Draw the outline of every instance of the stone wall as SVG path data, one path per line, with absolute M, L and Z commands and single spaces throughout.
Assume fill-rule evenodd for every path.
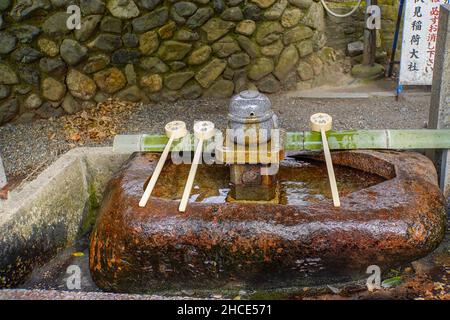
M 330 15 L 326 15 L 326 27 L 327 45 L 336 49 L 340 49 L 345 50 L 348 43 L 362 39 L 364 28 L 364 22 L 365 0 L 359 8 L 352 16 L 344 18 L 338 18 Z M 381 29 L 379 33 L 378 44 L 379 48 L 389 53 L 391 52 L 393 38 L 396 24 L 399 0 L 377 0 L 380 7 L 382 16 Z M 350 11 L 357 1 L 337 0 L 326 0 L 330 8 L 337 13 L 343 14 Z
M 325 46 L 326 40 L 324 34 L 325 22 L 323 6 L 316 0 L 192 0 L 188 1 L 158 0 L 0 0 L 1 19 L 0 24 L 0 124 L 12 121 L 25 122 L 37 117 L 44 118 L 75 112 L 111 97 L 134 101 L 193 99 L 201 97 L 228 97 L 241 90 L 256 87 L 263 92 L 270 93 L 290 88 L 302 83 L 311 84 L 334 54 Z M 70 4 L 78 4 L 82 14 L 82 29 L 70 31 L 65 24 L 69 16 L 65 11 Z

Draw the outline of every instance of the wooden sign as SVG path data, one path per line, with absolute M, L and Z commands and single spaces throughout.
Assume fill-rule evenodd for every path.
M 399 81 L 400 85 L 431 85 L 432 82 L 437 40 L 439 17 L 439 12 L 441 4 L 449 3 L 449 0 L 407 0 L 406 3 L 403 30 L 402 50 L 400 68 L 400 77 Z

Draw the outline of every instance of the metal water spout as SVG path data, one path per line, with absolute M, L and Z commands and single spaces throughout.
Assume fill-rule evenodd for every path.
M 230 181 L 232 185 L 231 197 L 235 200 L 256 201 L 276 201 L 276 195 L 277 173 L 268 169 L 279 164 L 280 157 L 284 157 L 282 144 L 280 140 L 278 118 L 273 111 L 269 98 L 257 91 L 242 91 L 233 97 L 230 102 L 228 116 L 227 140 L 223 149 L 219 154 L 224 155 L 225 163 L 230 164 Z
M 256 133 L 258 138 L 255 142 L 259 144 L 269 142 L 271 138 L 271 131 L 274 129 L 278 129 L 278 118 L 271 109 L 272 105 L 268 97 L 260 92 L 251 90 L 247 90 L 236 95 L 230 100 L 228 115 L 228 133 L 235 133 L 232 140 L 239 144 L 249 144 L 248 138 Z M 243 138 L 247 136 L 247 140 Z

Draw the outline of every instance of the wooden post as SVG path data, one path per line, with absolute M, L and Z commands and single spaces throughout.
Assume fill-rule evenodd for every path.
M 364 43 L 363 60 L 362 64 L 365 65 L 369 66 L 373 66 L 375 62 L 376 50 L 376 30 L 369 30 L 365 24 L 364 33 Z M 367 12 L 368 7 L 375 3 L 371 3 L 373 2 L 377 2 L 373 0 L 366 0 L 365 20 L 366 22 L 369 16 Z
M 369 14 L 368 10 L 371 5 L 377 5 L 377 0 L 366 0 L 365 12 L 364 33 L 364 46 L 362 63 L 354 65 L 351 72 L 352 76 L 356 78 L 365 79 L 375 79 L 381 77 L 384 73 L 384 68 L 382 65 L 375 63 L 376 57 L 376 41 L 377 29 L 370 29 L 367 24 L 368 22 Z
M 438 37 L 437 41 L 433 74 L 431 105 L 430 110 L 428 127 L 431 129 L 450 129 L 450 28 L 450 5 L 441 5 L 440 11 Z M 430 158 L 435 162 L 440 176 L 440 183 L 446 197 L 450 197 L 450 149 L 448 150 L 435 150 L 429 153 Z

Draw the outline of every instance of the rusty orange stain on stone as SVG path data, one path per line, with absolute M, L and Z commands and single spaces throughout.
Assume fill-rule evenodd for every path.
M 272 284 L 291 286 L 302 283 L 306 274 L 310 280 L 326 275 L 339 275 L 353 277 L 364 274 L 368 265 L 377 264 L 384 270 L 419 258 L 434 250 L 443 238 L 446 223 L 443 197 L 437 185 L 437 175 L 433 164 L 422 155 L 408 152 L 384 151 L 350 151 L 333 153 L 333 163 L 377 174 L 389 180 L 341 197 L 341 208 L 335 208 L 329 200 L 305 206 L 245 203 L 225 203 L 215 204 L 191 203 L 186 213 L 178 213 L 178 201 L 153 197 L 145 208 L 137 207 L 145 181 L 154 168 L 160 154 L 146 153 L 135 153 L 109 183 L 102 207 L 90 243 L 90 266 L 93 279 L 101 289 L 125 292 L 143 292 L 160 289 L 217 288 L 235 280 L 253 288 Z

